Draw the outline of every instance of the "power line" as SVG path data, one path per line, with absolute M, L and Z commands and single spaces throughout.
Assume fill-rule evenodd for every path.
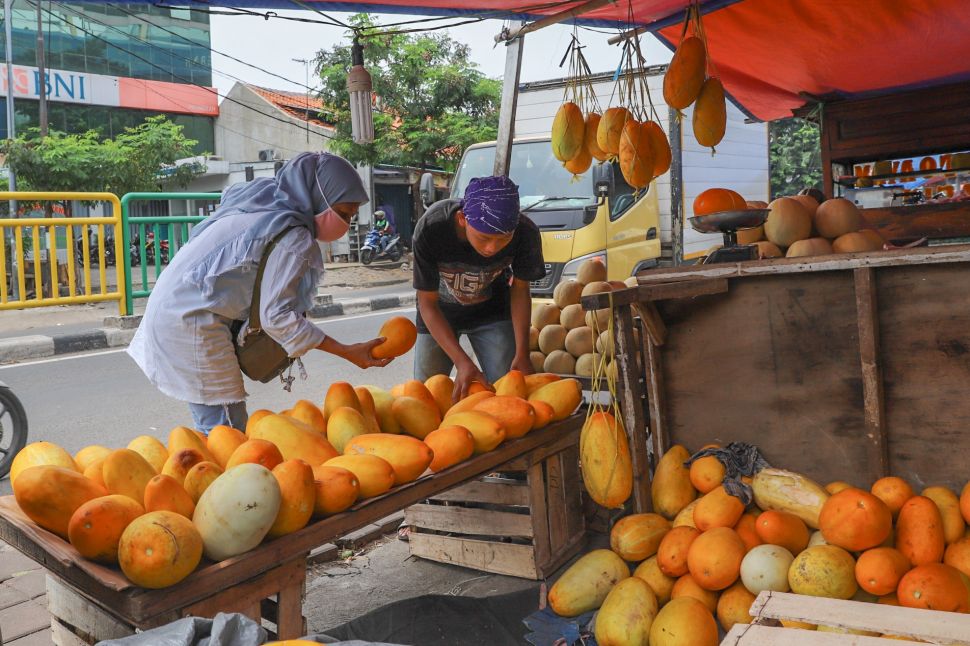
M 243 60 L 221 51 L 212 48 L 210 44 L 203 43 L 196 41 L 136 14 L 127 10 L 123 6 L 108 3 L 108 6 L 118 10 L 134 18 L 158 29 L 164 32 L 177 37 L 191 44 L 208 48 L 215 53 L 245 66 L 309 90 L 313 90 L 313 88 L 297 81 L 292 80 L 254 64 L 249 63 Z M 236 77 L 229 76 L 231 79 Z M 214 72 L 214 68 L 210 68 Z
M 60 21 L 70 25 L 93 38 L 130 55 L 154 68 L 166 73 L 188 85 L 201 89 L 263 116 L 299 129 L 303 132 L 303 126 L 261 111 L 210 88 L 193 83 L 189 80 L 174 73 L 127 49 L 109 41 L 80 26 L 75 25 L 48 9 L 42 7 L 42 10 L 55 17 Z
M 334 26 L 338 26 L 356 31 L 359 31 L 348 24 L 336 19 L 320 10 L 305 3 L 300 0 L 288 0 L 292 3 L 303 9 L 312 11 L 317 14 L 330 21 Z

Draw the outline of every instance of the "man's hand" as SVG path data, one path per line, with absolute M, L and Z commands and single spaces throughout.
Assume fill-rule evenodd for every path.
M 511 363 L 510 370 L 518 370 L 524 375 L 534 374 L 535 372 L 531 359 L 528 355 L 522 356 L 517 354 Z
M 353 344 L 344 344 L 336 343 L 337 347 L 329 351 L 361 368 L 378 367 L 385 367 L 393 358 L 375 359 L 371 353 L 372 349 L 386 340 L 383 336 L 369 341 Z
M 477 381 L 490 390 L 494 391 L 494 389 L 488 381 L 485 376 L 471 360 L 457 364 L 456 369 L 457 373 L 454 383 L 454 388 L 452 396 L 453 403 L 459 401 L 467 395 L 472 382 Z

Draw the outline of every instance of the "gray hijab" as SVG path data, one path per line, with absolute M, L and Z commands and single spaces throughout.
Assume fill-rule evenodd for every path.
M 250 230 L 252 239 L 271 239 L 278 233 L 293 226 L 303 225 L 314 232 L 314 216 L 329 207 L 341 202 L 366 203 L 369 199 L 363 183 L 355 168 L 343 158 L 329 153 L 301 153 L 287 162 L 279 171 L 275 178 L 259 178 L 249 182 L 234 184 L 224 192 L 220 205 L 212 215 L 192 229 L 193 240 L 214 222 L 226 218 L 238 218 L 240 229 Z

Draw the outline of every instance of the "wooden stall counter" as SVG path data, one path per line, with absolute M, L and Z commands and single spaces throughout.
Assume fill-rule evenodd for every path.
M 134 586 L 117 568 L 107 567 L 84 559 L 68 542 L 34 524 L 20 510 L 12 496 L 0 497 L 0 538 L 45 568 L 58 591 L 62 588 L 77 595 L 92 612 L 99 612 L 123 628 L 146 629 L 163 625 L 184 616 L 213 616 L 220 611 L 241 612 L 256 620 L 267 617 L 277 626 L 278 639 L 292 639 L 305 634 L 302 606 L 307 556 L 309 551 L 424 500 L 481 477 L 510 462 L 530 466 L 576 446 L 586 411 L 581 412 L 450 468 L 395 488 L 386 494 L 360 502 L 346 512 L 315 521 L 297 532 L 266 542 L 244 554 L 215 563 L 204 560 L 198 569 L 177 585 L 153 591 Z
M 888 474 L 902 476 L 918 490 L 929 485 L 945 485 L 959 492 L 969 478 L 963 458 L 970 449 L 970 246 L 958 246 L 710 265 L 649 271 L 638 276 L 640 287 L 612 293 L 618 320 L 624 307 L 654 321 L 646 342 L 649 431 L 655 456 L 675 442 L 695 450 L 708 443 L 747 442 L 757 445 L 771 464 L 808 474 L 822 483 L 842 479 L 860 487 Z M 603 296 L 584 298 L 584 307 L 602 307 Z M 622 356 L 625 339 L 617 338 Z

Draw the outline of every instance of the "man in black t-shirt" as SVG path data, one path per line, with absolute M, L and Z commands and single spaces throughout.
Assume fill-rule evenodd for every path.
M 545 276 L 539 231 L 532 221 L 520 216 L 517 186 L 505 176 L 471 179 L 463 200 L 443 200 L 431 205 L 418 223 L 413 236 L 414 265 L 413 285 L 417 292 L 418 309 L 417 324 L 419 334 L 415 349 L 414 378 L 423 381 L 435 374 L 450 374 L 452 367 L 457 369 L 454 396 L 456 400 L 466 395 L 471 382 L 478 381 L 488 386 L 512 368 L 532 374 L 529 345 L 531 310 L 530 282 Z M 481 367 L 481 371 L 458 343 L 462 334 L 467 334 Z

